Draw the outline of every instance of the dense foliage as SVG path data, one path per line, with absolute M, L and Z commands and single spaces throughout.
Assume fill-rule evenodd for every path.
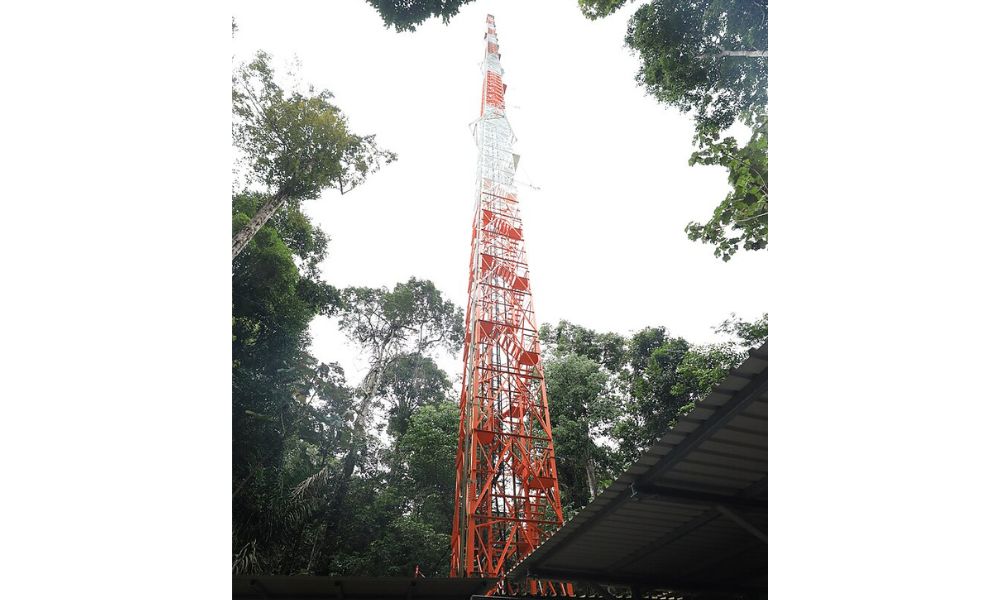
M 679 337 L 671 336 L 664 327 L 647 327 L 627 337 L 612 333 L 601 333 L 564 321 L 554 325 L 543 325 L 540 332 L 545 350 L 544 364 L 554 433 L 561 491 L 575 509 L 584 505 L 624 470 L 682 414 L 746 357 L 748 349 L 759 345 L 767 338 L 767 314 L 760 319 L 749 322 L 732 317 L 715 328 L 723 341 L 708 345 L 694 345 Z
M 700 150 L 691 155 L 690 164 L 721 165 L 729 171 L 728 180 L 732 189 L 707 222 L 702 224 L 692 222 L 686 228 L 689 238 L 715 245 L 715 254 L 727 262 L 740 247 L 747 250 L 758 250 L 767 247 L 768 219 L 768 187 L 767 116 L 756 119 L 750 141 L 741 147 L 732 136 L 719 140 L 717 135 L 706 137 Z
M 738 249 L 759 250 L 767 247 L 767 85 L 768 9 L 766 0 L 652 0 L 638 7 L 629 22 L 625 43 L 641 60 L 636 80 L 651 95 L 661 102 L 694 116 L 696 150 L 689 164 L 721 165 L 728 169 L 732 190 L 705 224 L 691 222 L 686 228 L 689 238 L 714 245 L 716 256 L 728 261 Z M 628 0 L 579 0 L 581 10 L 588 18 L 597 19 L 611 14 L 626 4 Z M 750 128 L 753 136 L 741 146 L 733 135 L 722 136 L 738 121 Z
M 235 572 L 409 575 L 418 564 L 425 574 L 444 575 L 447 569 L 458 420 L 457 404 L 450 380 L 427 353 L 438 347 L 453 351 L 462 328 L 460 314 L 429 282 L 412 279 L 391 289 L 353 288 L 339 292 L 318 279 L 313 261 L 325 252 L 325 239 L 315 236 L 307 219 L 300 215 L 290 225 L 280 218 L 267 225 L 236 260 L 233 281 L 233 547 Z M 370 369 L 359 386 L 349 386 L 339 365 L 318 363 L 308 352 L 308 322 L 318 314 L 339 315 L 344 330 L 369 358 Z M 254 207 L 241 197 L 234 205 L 235 223 Z
M 415 31 L 417 26 L 432 17 L 440 17 L 445 24 L 458 13 L 460 8 L 472 0 L 365 0 L 378 11 L 386 27 L 394 26 L 397 32 L 410 31 Z
M 396 155 L 377 146 L 372 135 L 362 136 L 351 132 L 343 112 L 332 103 L 333 95 L 328 89 L 316 93 L 311 89 L 306 93 L 297 90 L 287 91 L 277 84 L 268 54 L 259 52 L 251 62 L 239 66 L 232 76 L 232 131 L 239 188 L 262 192 L 267 198 L 233 235 L 233 256 L 238 255 L 264 224 L 287 205 L 318 198 L 323 191 L 334 186 L 343 194 L 364 182 L 368 175 L 396 159 Z
M 302 484 L 322 469 L 322 465 L 342 448 L 343 416 L 354 403 L 339 366 L 318 363 L 309 353 L 308 324 L 317 315 L 334 313 L 341 305 L 340 293 L 320 279 L 315 265 L 326 253 L 326 238 L 294 207 L 264 227 L 234 262 L 232 282 L 233 314 L 233 505 L 234 569 L 241 571 L 279 571 L 290 558 L 288 549 L 301 544 L 305 520 L 314 502 L 316 487 Z M 259 194 L 245 194 L 234 197 L 234 228 L 240 227 L 266 198 Z

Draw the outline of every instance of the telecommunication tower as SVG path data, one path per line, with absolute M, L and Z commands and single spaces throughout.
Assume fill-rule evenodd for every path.
M 480 117 L 473 125 L 479 152 L 472 237 L 458 443 L 451 576 L 503 578 L 510 568 L 539 545 L 548 534 L 563 523 L 547 399 L 514 174 L 519 157 L 511 150 L 515 139 L 505 113 L 503 75 L 494 18 L 488 14 Z M 571 586 L 544 581 L 529 581 L 525 589 L 514 590 L 512 581 L 503 584 L 508 592 L 572 595 Z

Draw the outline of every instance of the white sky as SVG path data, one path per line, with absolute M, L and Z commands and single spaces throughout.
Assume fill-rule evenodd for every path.
M 682 229 L 690 220 L 705 221 L 728 190 L 722 167 L 688 167 L 693 126 L 689 117 L 654 101 L 633 81 L 639 61 L 624 48 L 625 27 L 634 5 L 607 19 L 591 22 L 582 16 L 575 1 L 478 1 L 465 6 L 447 27 L 438 20 L 427 21 L 413 34 L 384 29 L 377 12 L 362 0 L 305 3 L 240 3 L 234 13 L 238 27 L 233 54 L 242 60 L 259 48 L 271 53 L 280 72 L 298 56 L 302 81 L 332 90 L 356 133 L 375 133 L 381 145 L 398 153 L 399 159 L 343 198 L 334 190 L 304 205 L 308 213 L 331 237 L 330 255 L 323 267 L 326 280 L 337 286 L 390 286 L 411 276 L 432 280 L 450 300 L 465 309 L 476 150 L 468 125 L 478 117 L 486 13 L 495 15 L 507 90 L 508 115 L 518 140 L 514 150 L 522 155 L 517 178 L 540 187 L 519 186 L 525 236 L 539 325 L 564 319 L 601 331 L 629 332 L 648 325 L 662 325 L 696 343 L 713 341 L 712 328 L 732 312 L 753 319 L 769 309 L 766 252 L 739 254 L 727 264 L 714 257 L 710 246 L 688 241 Z M 313 352 L 319 360 L 341 362 L 353 384 L 366 364 L 338 331 L 334 319 L 319 318 L 312 324 Z M 457 361 L 445 370 L 457 372 Z

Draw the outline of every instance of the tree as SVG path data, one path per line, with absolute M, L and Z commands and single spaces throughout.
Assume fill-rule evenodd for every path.
M 326 255 L 327 239 L 296 207 L 292 206 L 265 225 L 233 263 L 232 288 L 232 319 L 233 553 L 233 567 L 235 572 L 276 572 L 284 569 L 303 546 L 307 523 L 315 512 L 324 487 L 327 463 L 342 449 L 345 417 L 354 401 L 338 365 L 318 363 L 308 352 L 308 323 L 317 315 L 334 313 L 341 303 L 339 292 L 320 278 L 317 265 Z M 233 197 L 233 226 L 238 229 L 267 201 L 263 193 L 242 193 Z
M 412 414 L 407 431 L 399 438 L 399 451 L 407 473 L 406 486 L 413 500 L 412 513 L 433 526 L 437 532 L 451 534 L 455 481 L 455 459 L 459 422 L 458 404 L 452 398 L 435 403 L 423 405 Z M 421 563 L 421 567 L 427 575 L 434 575 L 431 563 Z M 440 567 L 440 575 L 445 576 L 449 564 L 446 555 Z
M 727 262 L 741 246 L 745 250 L 763 250 L 767 244 L 767 62 L 768 8 L 765 0 L 654 0 L 639 7 L 629 21 L 625 43 L 642 61 L 636 81 L 659 101 L 694 116 L 696 150 L 689 164 L 716 164 L 727 168 L 733 189 L 705 224 L 690 222 L 686 229 L 689 239 L 715 245 L 715 255 Z M 606 16 L 623 7 L 627 0 L 579 0 L 582 12 L 591 20 Z M 720 136 L 738 120 L 752 129 L 751 140 L 741 148 L 731 136 L 719 141 Z
M 740 349 L 741 354 L 745 354 L 740 359 L 741 361 L 746 358 L 745 353 L 748 349 L 762 345 L 768 338 L 768 314 L 764 313 L 760 318 L 754 321 L 745 321 L 733 314 L 719 325 L 714 328 L 715 333 L 731 336 L 732 340 Z
M 330 458 L 341 448 L 343 413 L 350 409 L 351 398 L 340 369 L 337 365 L 319 364 L 305 353 L 286 373 L 292 393 L 281 404 L 259 407 L 269 412 L 244 411 L 243 417 L 256 422 L 260 429 L 247 441 L 247 427 L 234 430 L 234 450 L 249 444 L 257 451 L 256 460 L 248 461 L 234 451 L 233 527 L 235 572 L 278 572 L 293 568 L 301 562 L 309 527 L 322 503 L 322 496 L 328 491 Z
M 739 365 L 747 358 L 749 349 L 760 345 L 767 340 L 768 332 L 767 313 L 755 321 L 745 321 L 733 315 L 714 328 L 716 334 L 729 336 L 729 339 L 716 343 L 691 347 L 675 370 L 677 378 L 672 390 L 674 393 L 687 396 L 690 403 L 708 394 L 714 386 L 725 378 L 731 370 Z
M 421 402 L 410 418 L 405 431 L 395 445 L 387 450 L 378 466 L 358 470 L 349 482 L 340 514 L 341 518 L 335 542 L 329 556 L 330 574 L 388 576 L 411 576 L 417 565 L 426 576 L 447 576 L 449 568 L 451 521 L 453 512 L 454 459 L 459 416 L 456 400 L 450 397 L 435 403 Z
M 692 222 L 687 225 L 686 229 L 689 239 L 715 245 L 715 256 L 727 262 L 740 247 L 740 241 L 744 250 L 758 250 L 766 247 L 768 227 L 768 179 L 767 120 L 764 116 L 755 128 L 748 143 L 740 147 L 731 135 L 718 142 L 718 135 L 711 136 L 691 158 L 689 164 L 721 165 L 729 170 L 728 180 L 733 189 L 715 210 L 710 220 L 703 224 Z
M 674 338 L 662 327 L 647 327 L 633 335 L 627 345 L 627 363 L 630 367 L 623 377 L 623 385 L 629 391 L 623 413 L 628 416 L 616 423 L 613 431 L 627 463 L 633 462 L 642 451 L 662 435 L 677 417 L 688 398 L 673 387 L 676 381 L 676 369 L 691 346 L 684 338 Z
M 233 141 L 239 155 L 238 162 L 249 185 L 262 188 L 267 200 L 233 237 L 232 252 L 234 260 L 262 226 L 287 204 L 318 198 L 323 190 L 336 186 L 343 195 L 364 181 L 368 175 L 396 159 L 396 154 L 377 147 L 373 135 L 362 136 L 352 133 L 341 110 L 331 103 L 333 94 L 326 90 L 304 94 L 296 90 L 287 93 L 275 82 L 269 55 L 260 51 L 253 61 L 238 68 L 232 78 Z
M 372 399 L 383 384 L 383 378 L 390 365 L 408 355 L 420 355 L 439 346 L 454 353 L 458 350 L 464 337 L 462 312 L 452 303 L 446 300 L 431 282 L 412 278 L 405 283 L 397 284 L 391 291 L 385 288 L 349 288 L 344 291 L 345 309 L 341 317 L 340 329 L 368 353 L 370 368 L 359 390 L 361 404 L 357 418 L 359 424 L 363 424 L 367 418 Z
M 378 11 L 386 27 L 394 26 L 397 32 L 408 31 L 412 32 L 416 30 L 416 26 L 422 23 L 430 17 L 440 17 L 445 24 L 460 11 L 460 7 L 472 0 L 368 0 L 366 1 Z
M 326 255 L 326 239 L 294 208 L 283 218 L 264 228 L 234 264 L 232 280 L 233 360 L 234 481 L 242 481 L 255 466 L 268 467 L 275 465 L 281 451 L 280 435 L 281 412 L 292 398 L 295 384 L 294 366 L 312 360 L 307 354 L 309 321 L 318 314 L 332 314 L 341 302 L 336 290 L 321 280 L 313 266 Z M 243 194 L 234 198 L 234 226 L 248 217 L 264 199 L 258 194 Z M 296 259 L 305 266 L 300 271 Z
M 369 354 L 369 370 L 357 390 L 358 401 L 350 425 L 348 450 L 343 460 L 338 482 L 327 503 L 325 531 L 312 571 L 316 574 L 329 574 L 344 500 L 358 461 L 366 458 L 372 410 L 378 391 L 383 388 L 386 373 L 396 362 L 413 355 L 420 355 L 439 347 L 456 352 L 464 338 L 462 313 L 454 304 L 444 298 L 431 282 L 412 278 L 405 283 L 397 284 L 391 291 L 385 288 L 349 288 L 343 291 L 344 303 L 340 328 Z
M 412 279 L 391 289 L 350 288 L 335 295 L 343 328 L 371 354 L 372 370 L 359 387 L 349 390 L 339 366 L 317 363 L 301 346 L 309 341 L 304 329 L 275 330 L 288 343 L 255 355 L 267 360 L 261 366 L 248 360 L 246 351 L 233 352 L 240 359 L 234 371 L 234 401 L 261 396 L 261 400 L 234 406 L 234 572 L 326 573 L 409 575 L 417 563 L 424 572 L 445 575 L 454 483 L 453 462 L 458 416 L 446 375 L 425 353 L 440 347 L 454 351 L 461 340 L 461 313 L 428 282 Z M 255 259 L 262 241 L 269 240 L 276 227 L 299 222 L 284 215 L 267 226 L 238 259 L 237 265 Z M 376 434 L 373 407 L 387 404 L 386 424 L 395 442 L 387 447 Z M 288 240 L 295 245 L 317 252 L 315 241 L 289 231 Z M 307 277 L 311 261 L 299 259 L 299 272 Z M 264 334 L 268 328 L 248 328 L 254 334 Z M 280 362 L 270 352 L 285 351 Z M 305 319 L 288 322 L 298 328 Z M 274 308 L 264 301 L 253 305 Z M 253 288 L 259 296 L 268 290 Z M 256 454 L 245 456 L 243 447 Z
M 738 118 L 749 119 L 749 115 L 767 111 L 767 3 L 763 0 L 654 0 L 639 7 L 630 19 L 626 37 L 626 45 L 640 56 L 641 66 L 636 80 L 652 95 L 662 102 L 686 112 L 693 111 L 698 131 L 704 131 L 706 127 L 724 131 Z M 582 12 L 591 20 L 609 15 L 624 5 L 627 0 L 579 0 Z
M 578 437 L 571 443 L 577 448 L 589 448 L 589 466 L 592 471 L 586 475 L 595 481 L 587 481 L 591 493 L 604 489 L 625 466 L 615 442 L 612 447 L 594 441 L 613 439 L 612 430 L 622 419 L 626 393 L 623 383 L 626 355 L 626 337 L 614 332 L 598 332 L 561 319 L 555 327 L 543 323 L 539 332 L 544 351 L 544 360 L 550 403 L 561 403 L 562 387 L 586 388 L 593 384 L 587 381 L 593 376 L 602 382 L 600 392 L 591 394 L 586 406 L 587 429 L 575 428 L 576 433 L 586 434 L 586 438 Z M 586 368 L 562 369 L 560 363 L 574 359 L 588 359 L 597 367 L 597 374 Z M 574 426 L 560 428 L 558 437 L 567 440 L 574 436 Z M 572 487 L 575 483 L 566 480 L 560 486 Z M 556 372 L 550 373 L 549 366 L 555 366 Z M 583 508 L 581 503 L 575 508 Z
M 597 447 L 591 435 L 595 428 L 592 411 L 599 403 L 607 378 L 601 371 L 599 364 L 589 358 L 571 353 L 545 362 L 545 376 L 557 467 L 560 480 L 560 493 L 565 503 L 581 508 L 598 494 L 598 480 L 596 460 Z
M 599 333 L 561 319 L 555 327 L 548 324 L 543 324 L 539 331 L 541 341 L 556 355 L 576 354 L 590 359 L 598 363 L 609 372 L 617 371 L 621 366 L 625 351 L 625 339 L 617 333 Z
M 545 352 L 543 356 L 561 489 L 570 502 L 580 506 L 632 464 L 647 447 L 664 434 L 677 418 L 689 410 L 747 356 L 748 349 L 767 340 L 767 314 L 757 321 L 743 321 L 734 315 L 714 329 L 722 341 L 705 345 L 694 345 L 682 338 L 671 336 L 665 327 L 646 327 L 626 338 L 614 333 L 601 333 L 564 321 L 554 327 L 546 324 L 539 329 Z
M 321 279 L 319 265 L 325 257 L 328 239 L 301 211 L 301 200 L 316 198 L 331 185 L 345 193 L 396 156 L 375 146 L 373 137 L 352 134 L 329 92 L 287 93 L 275 83 L 268 56 L 262 53 L 233 74 L 234 143 L 244 184 L 233 187 L 233 573 L 284 573 L 331 572 L 410 575 L 416 563 L 429 574 L 445 575 L 452 509 L 453 459 L 458 419 L 447 377 L 426 353 L 442 347 L 454 352 L 462 338 L 462 314 L 428 282 L 413 279 L 390 290 L 352 288 L 341 292 Z M 320 363 L 309 354 L 308 325 L 317 316 L 343 314 L 342 328 L 372 354 L 371 370 L 358 388 L 349 388 L 339 365 Z M 388 405 L 386 426 L 395 443 L 388 447 L 374 432 L 372 406 Z M 441 452 L 451 452 L 449 460 L 441 461 Z
M 738 118 L 750 124 L 751 115 L 765 113 L 767 105 L 767 71 L 766 56 L 750 56 L 732 51 L 767 51 L 767 4 L 751 0 L 657 0 L 639 8 L 631 19 L 625 43 L 639 54 L 642 64 L 637 80 L 657 99 L 684 112 L 693 111 L 698 132 L 727 129 Z
M 450 388 L 450 382 L 446 373 L 439 368 L 431 358 L 417 354 L 406 354 L 399 357 L 388 365 L 384 376 L 376 395 L 388 402 L 386 426 L 387 432 L 397 440 L 405 435 L 414 411 L 427 404 L 436 404 L 444 401 Z

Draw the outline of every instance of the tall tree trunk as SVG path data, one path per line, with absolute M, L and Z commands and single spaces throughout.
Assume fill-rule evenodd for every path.
M 286 195 L 279 193 L 272 197 L 268 201 L 257 213 L 244 228 L 233 237 L 232 244 L 232 259 L 234 260 L 243 250 L 253 237 L 263 226 L 284 204 L 287 199 Z
M 596 497 L 598 493 L 598 488 L 596 476 L 596 469 L 592 449 L 594 444 L 590 437 L 589 431 L 588 431 L 586 443 L 585 468 L 586 479 L 590 497 L 589 500 L 593 501 Z
M 320 543 L 324 538 L 323 533 L 325 530 L 324 523 L 320 522 L 317 531 L 307 564 L 306 571 L 307 574 L 312 574 Z
M 768 51 L 766 50 L 761 51 L 757 50 L 724 50 L 716 53 L 699 55 L 698 58 L 702 59 L 707 58 L 711 58 L 731 56 L 742 57 L 759 57 L 768 58 Z
M 387 365 L 377 363 L 366 376 L 362 386 L 362 397 L 352 429 L 350 448 L 344 460 L 340 481 L 332 494 L 325 511 L 326 528 L 317 541 L 320 546 L 315 565 L 311 556 L 308 572 L 315 575 L 328 575 L 330 559 L 336 542 L 342 515 L 342 508 L 350 480 L 354 473 L 359 455 L 364 449 L 364 439 L 369 411 L 375 394 L 381 384 Z M 315 545 L 313 555 L 317 554 Z
M 330 559 L 333 554 L 332 550 L 336 544 L 337 536 L 342 518 L 342 509 L 350 479 L 355 469 L 357 461 L 357 448 L 352 441 L 352 447 L 345 459 L 340 480 L 335 488 L 327 505 L 324 516 L 325 526 L 315 542 L 307 572 L 313 575 L 329 576 L 330 568 Z
M 596 478 L 596 471 L 594 461 L 592 457 L 588 456 L 586 463 L 586 470 L 587 482 L 590 493 L 590 500 L 592 501 L 598 494 L 598 488 Z

